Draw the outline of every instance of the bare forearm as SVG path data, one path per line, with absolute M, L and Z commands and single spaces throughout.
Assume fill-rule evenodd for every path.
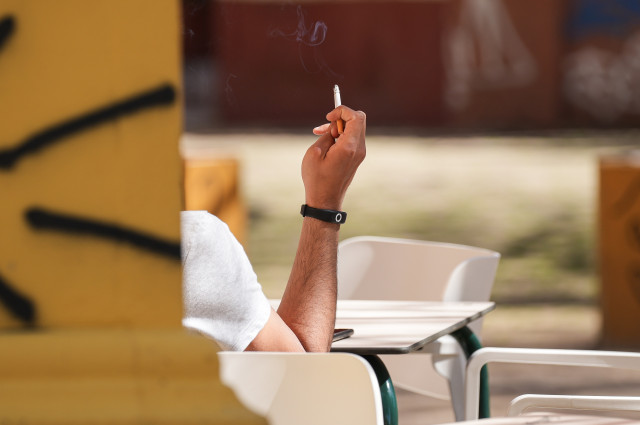
M 308 217 L 304 217 L 301 235 L 292 271 L 278 310 L 278 316 L 293 333 L 306 351 L 326 351 L 330 350 L 335 322 L 337 295 L 337 249 L 339 225 Z M 341 106 L 326 115 L 331 124 L 318 127 L 313 131 L 320 136 L 308 149 L 303 159 L 301 169 L 303 182 L 305 187 L 305 202 L 307 206 L 320 209 L 340 210 L 346 191 L 366 153 L 365 140 L 366 118 L 364 113 Z M 344 133 L 339 134 L 334 123 L 339 119 L 345 121 Z
M 320 221 L 306 216 L 303 221 L 299 244 L 289 281 L 278 310 L 279 315 L 297 336 L 306 351 L 329 351 L 334 330 L 337 292 L 337 275 L 336 266 L 338 235 L 339 225 Z

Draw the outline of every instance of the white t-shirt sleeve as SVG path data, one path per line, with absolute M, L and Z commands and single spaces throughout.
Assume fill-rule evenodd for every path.
M 269 302 L 265 296 L 243 248 L 230 231 L 227 225 L 214 216 L 205 211 L 182 211 L 181 216 L 181 228 L 183 272 L 184 326 L 209 335 L 217 341 L 223 350 L 238 351 L 244 350 L 266 324 L 271 308 Z

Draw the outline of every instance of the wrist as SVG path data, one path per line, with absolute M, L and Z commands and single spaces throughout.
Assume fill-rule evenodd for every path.
M 319 209 L 341 210 L 344 197 L 345 196 L 327 189 L 330 185 L 328 185 L 324 190 L 312 190 L 306 187 L 305 188 L 305 204 Z
M 316 199 L 306 198 L 305 204 L 311 207 L 319 209 L 326 209 L 340 211 L 342 208 L 342 202 L 337 200 L 328 200 Z

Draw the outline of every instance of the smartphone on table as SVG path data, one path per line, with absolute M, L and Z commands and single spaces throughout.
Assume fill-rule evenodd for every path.
M 353 329 L 334 329 L 333 339 L 332 342 L 334 342 L 347 338 L 352 335 L 353 335 L 354 331 Z

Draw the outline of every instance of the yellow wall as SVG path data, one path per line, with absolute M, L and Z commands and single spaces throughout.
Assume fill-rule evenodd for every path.
M 0 168 L 0 192 L 4 199 L 0 214 L 0 274 L 6 283 L 33 302 L 36 311 L 35 326 L 76 326 L 99 325 L 138 326 L 180 326 L 180 258 L 157 254 L 125 242 L 116 242 L 108 237 L 74 234 L 56 229 L 35 229 L 25 217 L 26 211 L 35 207 L 146 233 L 175 244 L 179 243 L 180 167 L 177 142 L 181 131 L 180 73 L 178 4 L 174 1 L 81 1 L 5 0 L 0 5 L 0 19 L 13 16 L 15 28 L 0 50 L 0 114 L 2 118 L 0 149 L 11 150 L 32 136 L 82 115 L 165 85 L 175 92 L 175 100 L 110 119 L 64 137 L 32 154 L 26 154 L 9 168 Z M 23 324 L 5 308 L 0 308 L 0 328 L 18 327 Z
M 179 211 L 181 207 L 182 166 L 177 150 L 181 130 L 180 9 L 178 0 L 3 0 L 0 7 L 0 273 L 0 424 L 118 424 L 263 423 L 240 406 L 231 392 L 219 383 L 215 345 L 202 337 L 188 334 L 181 327 L 182 304 L 179 247 Z M 129 102 L 149 92 L 160 96 L 140 105 Z
M 135 330 L 131 329 L 75 330 L 64 329 L 35 333 L 10 333 L 0 337 L 0 424 L 86 425 L 91 424 L 173 424 L 177 425 L 206 424 L 264 424 L 263 420 L 248 412 L 236 399 L 231 391 L 220 384 L 218 376 L 218 363 L 212 343 L 204 338 L 176 330 Z

